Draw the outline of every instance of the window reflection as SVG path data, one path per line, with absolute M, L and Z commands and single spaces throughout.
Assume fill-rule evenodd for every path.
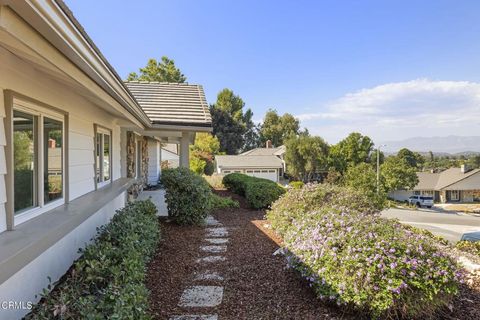
M 44 118 L 44 176 L 44 202 L 46 203 L 61 198 L 63 194 L 63 161 L 62 157 L 63 141 L 63 129 L 62 122 L 48 118 Z

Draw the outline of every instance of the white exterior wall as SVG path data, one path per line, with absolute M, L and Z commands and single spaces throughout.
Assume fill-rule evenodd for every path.
M 149 159 L 148 164 L 148 179 L 147 183 L 151 185 L 157 185 L 159 180 L 160 172 L 161 155 L 160 150 L 160 143 L 158 140 L 148 139 L 148 155 Z
M 168 161 L 171 168 L 175 168 L 179 167 L 179 155 L 177 155 L 169 151 L 162 148 L 161 151 L 161 161 Z
M 68 112 L 68 122 L 69 127 L 68 136 L 69 174 L 68 178 L 70 201 L 95 189 L 94 176 L 94 123 L 112 130 L 112 176 L 113 180 L 121 178 L 120 155 L 120 129 L 114 117 L 81 95 L 74 89 L 53 79 L 49 76 L 35 69 L 4 49 L 0 47 L 0 88 L 9 89 L 51 106 Z M 4 230 L 4 211 L 2 202 L 6 198 L 4 182 L 5 163 L 2 143 L 5 143 L 5 131 L 2 124 L 0 132 L 0 232 Z M 4 115 L 3 98 L 0 110 L 0 115 Z
M 6 188 L 5 184 L 6 166 L 5 150 L 6 142 L 4 125 L 5 111 L 3 89 L 0 82 L 0 232 L 5 231 L 7 227 L 6 220 L 6 212 L 5 208 L 6 198 Z
M 83 247 L 96 235 L 96 228 L 101 225 L 106 224 L 113 216 L 116 210 L 124 206 L 126 198 L 126 192 L 124 192 L 90 217 L 75 229 L 53 245 L 38 257 L 21 269 L 6 281 L 0 285 L 0 301 L 14 301 L 31 302 L 36 303 L 41 298 L 34 295 L 41 293 L 43 288 L 47 287 L 49 283 L 47 276 L 51 277 L 53 282 L 60 278 L 70 267 L 73 261 L 79 257 L 78 248 Z M 0 311 L 0 320 L 14 319 L 18 319 L 25 315 L 30 310 L 18 310 L 11 309 Z
M 413 195 L 413 191 L 409 190 L 395 190 L 397 191 L 390 192 L 388 195 L 388 197 L 397 201 L 401 201 L 402 202 L 408 200 L 409 197 Z

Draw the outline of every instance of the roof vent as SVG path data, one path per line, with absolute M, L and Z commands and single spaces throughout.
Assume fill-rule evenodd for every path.
M 271 140 L 267 140 L 266 143 L 266 148 L 272 148 L 272 141 Z

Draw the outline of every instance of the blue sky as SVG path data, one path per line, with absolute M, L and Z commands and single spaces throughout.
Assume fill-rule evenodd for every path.
M 478 135 L 480 125 L 480 18 L 480 1 L 303 1 L 199 0 L 143 1 L 128 2 L 105 0 L 66 0 L 67 4 L 103 53 L 122 77 L 144 65 L 149 58 L 165 55 L 173 59 L 191 83 L 203 84 L 209 103 L 214 103 L 217 92 L 226 87 L 233 89 L 255 113 L 254 118 L 260 120 L 269 107 L 296 115 L 311 132 L 322 136 L 332 144 L 354 130 L 371 136 L 376 141 L 402 139 L 415 136 Z

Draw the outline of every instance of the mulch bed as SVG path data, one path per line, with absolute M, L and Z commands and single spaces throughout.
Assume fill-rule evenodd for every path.
M 278 249 L 281 241 L 264 221 L 264 212 L 248 209 L 244 199 L 225 190 L 215 191 L 222 196 L 229 196 L 239 201 L 242 207 L 237 209 L 221 210 L 212 215 L 229 229 L 230 239 L 226 255 L 227 259 L 211 268 L 225 277 L 224 281 L 220 283 L 210 282 L 200 283 L 225 286 L 223 302 L 218 307 L 205 309 L 184 309 L 177 306 L 181 294 L 185 288 L 191 285 L 194 273 L 206 269 L 194 263 L 196 259 L 206 255 L 200 252 L 199 248 L 203 241 L 205 234 L 205 227 L 182 227 L 162 221 L 162 239 L 157 252 L 149 267 L 147 286 L 151 290 L 150 303 L 151 312 L 155 319 L 168 319 L 171 315 L 192 314 L 218 314 L 219 319 L 306 319 L 360 319 L 359 315 L 344 313 L 342 309 L 323 303 L 316 298 L 312 289 L 294 271 L 287 269 L 284 256 L 272 254 Z M 473 285 L 463 286 L 460 296 L 453 302 L 453 311 L 447 311 L 442 315 L 438 315 L 437 319 L 480 319 L 480 280 Z

